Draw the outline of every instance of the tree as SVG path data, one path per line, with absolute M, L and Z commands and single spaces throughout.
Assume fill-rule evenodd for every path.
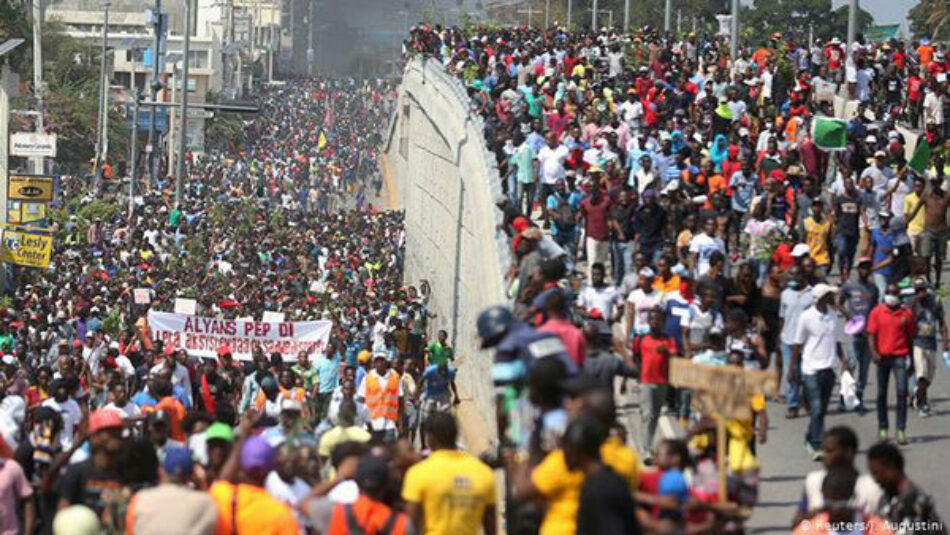
M 908 11 L 908 19 L 913 36 L 920 38 L 927 36 L 934 40 L 946 39 L 950 33 L 950 5 L 944 0 L 922 0 Z
M 844 6 L 832 11 L 832 0 L 757 0 L 753 6 L 743 9 L 739 19 L 742 27 L 752 29 L 751 35 L 756 36 L 763 41 L 777 31 L 800 40 L 807 38 L 810 26 L 815 38 L 828 39 L 835 37 L 844 38 L 847 33 L 848 8 Z M 859 7 L 857 22 L 857 31 L 861 32 L 873 24 L 873 15 Z

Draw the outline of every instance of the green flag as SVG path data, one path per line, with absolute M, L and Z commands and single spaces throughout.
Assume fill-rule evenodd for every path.
M 812 124 L 812 129 L 811 134 L 815 144 L 818 148 L 828 151 L 839 151 L 845 149 L 847 140 L 846 123 L 844 120 L 828 117 L 820 117 L 814 117 Z
M 919 173 L 924 173 L 929 166 L 930 154 L 930 148 L 925 136 L 921 136 L 910 160 L 907 165 L 910 168 Z

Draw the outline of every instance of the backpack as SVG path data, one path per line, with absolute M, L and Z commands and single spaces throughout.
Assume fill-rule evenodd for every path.
M 559 231 L 570 231 L 574 229 L 576 222 L 574 215 L 574 211 L 572 210 L 568 201 L 564 199 L 559 199 L 558 204 L 552 213 L 552 218 L 554 223 Z
M 349 535 L 369 535 L 358 522 L 355 516 L 353 508 L 351 504 L 343 504 L 344 511 Z M 390 535 L 394 528 L 397 520 L 397 514 L 391 511 L 389 516 L 381 529 L 374 534 L 376 535 Z

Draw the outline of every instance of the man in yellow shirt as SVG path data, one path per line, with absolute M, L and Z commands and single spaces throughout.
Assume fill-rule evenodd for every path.
M 924 229 L 924 211 L 920 209 L 911 220 L 907 222 L 907 233 L 912 242 L 913 248 L 915 252 L 920 251 L 920 236 Z M 905 196 L 903 206 L 904 214 L 911 214 L 922 196 L 925 188 L 925 181 L 923 177 L 917 175 L 913 182 L 913 191 Z
M 406 501 L 408 513 L 416 529 L 424 535 L 477 535 L 480 526 L 486 535 L 494 535 L 496 531 L 495 512 L 496 494 L 494 474 L 491 468 L 469 454 L 456 449 L 457 433 L 457 424 L 454 417 L 444 412 L 435 412 L 426 421 L 425 430 L 432 452 L 427 459 L 411 467 L 405 475 L 401 497 Z
M 529 474 L 527 465 L 516 463 L 512 458 L 508 457 L 508 472 L 513 481 L 515 501 L 539 498 L 546 502 L 547 508 L 540 530 L 540 535 L 574 535 L 576 531 L 576 520 L 581 489 L 584 481 L 584 473 L 579 470 L 573 471 L 569 469 L 562 448 L 549 453 Z M 639 486 L 639 459 L 635 452 L 623 445 L 618 438 L 611 436 L 601 445 L 600 454 L 602 462 L 627 481 L 632 492 Z M 573 410 L 569 407 L 569 412 L 578 412 L 571 415 L 573 420 L 580 418 L 592 418 L 609 427 L 616 423 L 616 409 L 611 391 L 604 389 L 595 389 L 583 395 L 578 406 Z
M 832 224 L 831 220 L 825 217 L 825 209 L 821 199 L 814 199 L 812 205 L 812 215 L 804 220 L 805 239 L 809 249 L 809 254 L 814 261 L 816 266 L 822 269 L 825 274 L 830 263 L 829 245 L 831 240 Z

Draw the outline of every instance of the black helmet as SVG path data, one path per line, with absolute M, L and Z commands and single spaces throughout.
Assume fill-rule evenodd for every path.
M 482 341 L 482 348 L 487 348 L 495 346 L 506 333 L 515 320 L 511 311 L 508 307 L 500 305 L 496 305 L 483 310 L 479 315 L 477 321 L 477 328 L 478 334 Z

